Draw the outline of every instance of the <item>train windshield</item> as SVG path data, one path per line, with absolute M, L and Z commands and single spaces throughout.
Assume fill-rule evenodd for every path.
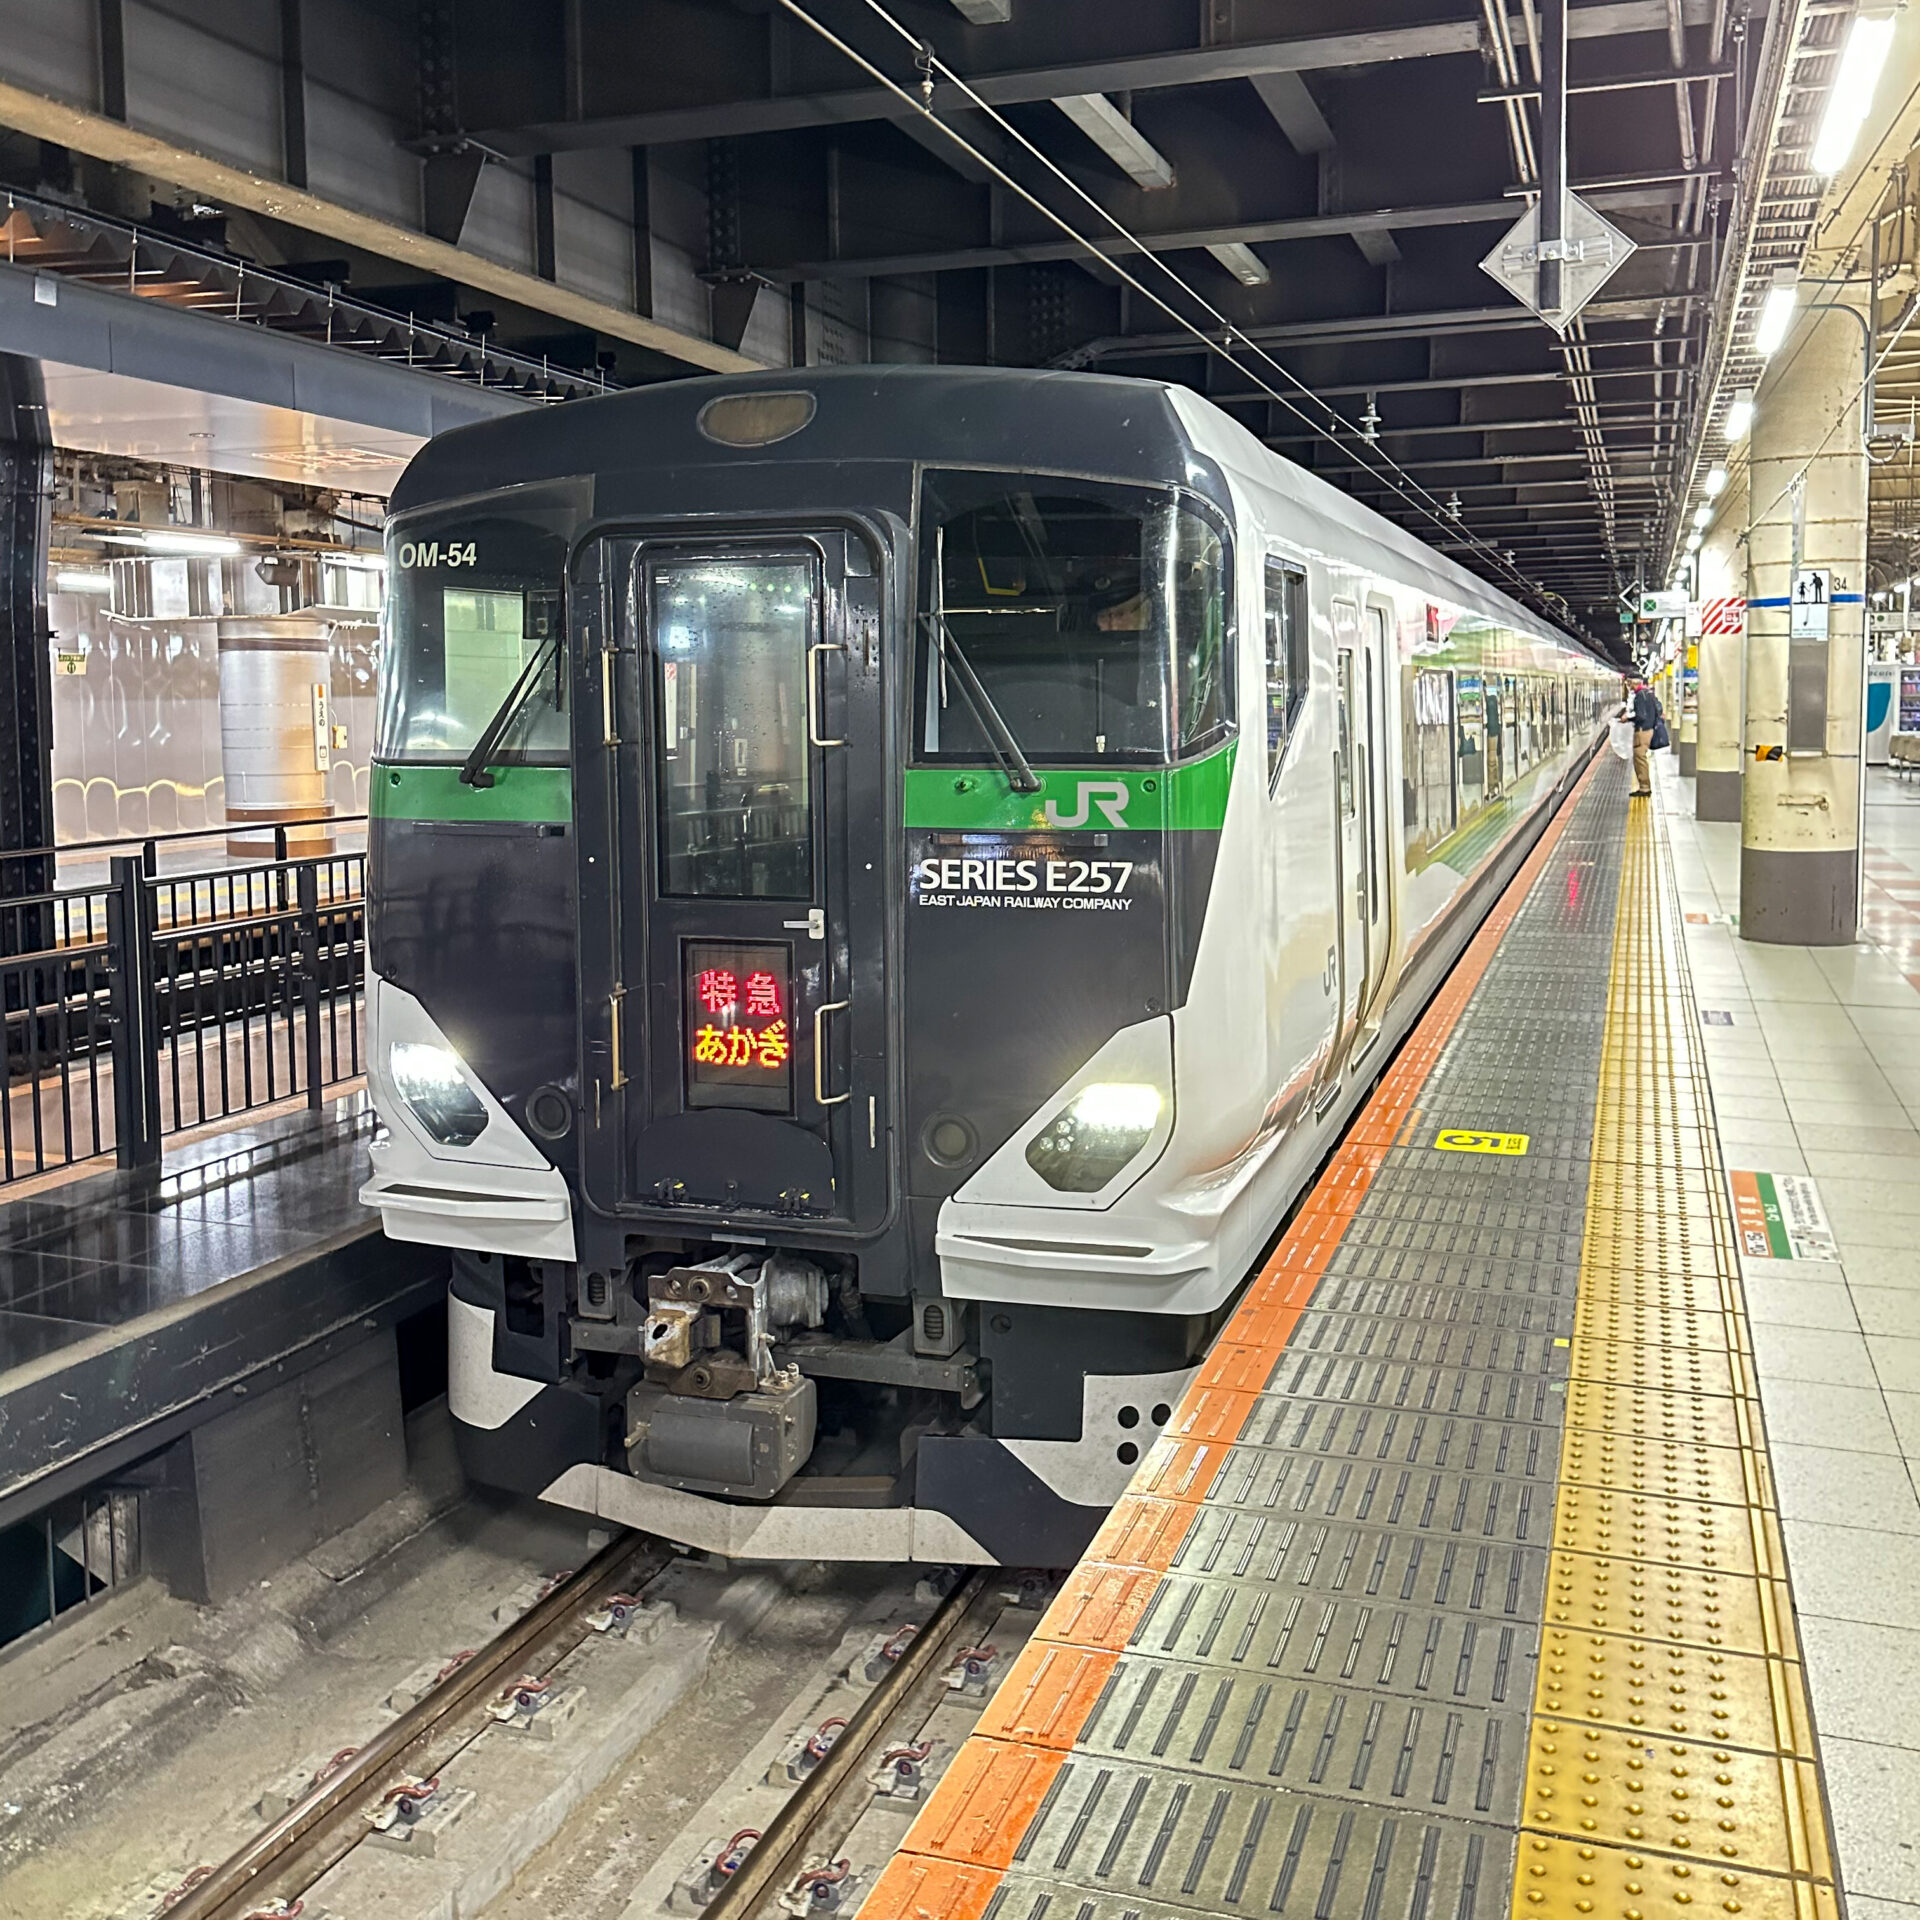
M 925 478 L 921 516 L 921 568 L 915 688 L 918 754 L 926 761 L 1044 765 L 1110 761 L 1162 763 L 1202 750 L 1232 731 L 1232 684 L 1228 654 L 1228 556 L 1224 533 L 1197 505 L 1163 490 L 1038 476 L 942 471 Z
M 401 517 L 388 532 L 389 581 L 377 756 L 382 762 L 461 764 L 494 722 L 498 735 L 485 749 L 490 764 L 562 764 L 568 758 L 562 594 L 570 511 L 556 503 L 489 500 Z

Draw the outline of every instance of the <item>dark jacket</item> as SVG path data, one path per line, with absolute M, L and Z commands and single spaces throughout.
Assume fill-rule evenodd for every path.
M 1652 732 L 1661 717 L 1663 709 L 1657 697 L 1650 688 L 1642 687 L 1633 694 L 1633 722 L 1635 730 Z

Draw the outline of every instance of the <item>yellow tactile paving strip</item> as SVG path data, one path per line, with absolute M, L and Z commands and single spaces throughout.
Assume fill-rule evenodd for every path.
M 1629 820 L 1620 888 L 1548 1591 L 1513 1899 L 1515 1916 L 1603 1915 L 1632 1920 L 1722 1913 L 1799 1920 L 1838 1915 L 1831 1849 L 1697 1014 L 1687 976 L 1681 927 L 1655 808 L 1635 806 Z

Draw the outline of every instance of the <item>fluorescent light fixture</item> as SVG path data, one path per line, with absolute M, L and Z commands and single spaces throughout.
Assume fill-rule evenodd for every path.
M 1705 476 L 1704 489 L 1708 499 L 1715 499 L 1724 489 L 1728 480 L 1728 471 L 1723 467 L 1715 467 Z
M 153 553 L 219 557 L 237 555 L 244 551 L 242 543 L 225 536 L 160 529 L 94 533 L 93 537 L 110 544 L 137 547 Z
M 100 570 L 62 569 L 55 572 L 53 584 L 56 590 L 70 593 L 109 594 L 113 591 L 113 578 L 110 572 Z
M 1244 285 L 1255 286 L 1268 283 L 1272 277 L 1266 265 L 1250 247 L 1240 241 L 1208 246 L 1207 251 Z
M 1697 528 L 1703 528 L 1711 521 L 1713 509 L 1710 504 L 1703 503 L 1695 511 L 1693 523 Z
M 1171 188 L 1175 179 L 1173 164 L 1136 131 L 1131 121 L 1104 94 L 1067 95 L 1056 101 L 1060 109 L 1136 184 L 1145 189 Z
M 1811 155 L 1813 171 L 1832 177 L 1844 167 L 1871 107 L 1881 73 L 1885 66 L 1895 27 L 1894 10 L 1877 8 L 1855 14 L 1831 85 Z
M 1798 302 L 1797 275 L 1790 268 L 1776 268 L 1762 305 L 1753 341 L 1753 350 L 1762 358 L 1768 357 L 1782 344 Z
M 373 553 L 344 551 L 324 551 L 318 556 L 324 563 L 356 571 L 375 572 L 384 571 L 386 563 L 383 555 Z
M 1737 443 L 1743 439 L 1750 429 L 1754 411 L 1753 389 L 1748 388 L 1738 390 L 1728 412 L 1726 423 L 1726 432 L 1730 443 Z

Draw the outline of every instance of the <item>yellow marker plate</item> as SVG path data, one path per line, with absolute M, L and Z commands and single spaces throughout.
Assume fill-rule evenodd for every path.
M 1434 1143 L 1437 1150 L 1515 1156 L 1526 1155 L 1531 1136 L 1524 1134 L 1493 1132 L 1465 1129 L 1442 1129 Z

